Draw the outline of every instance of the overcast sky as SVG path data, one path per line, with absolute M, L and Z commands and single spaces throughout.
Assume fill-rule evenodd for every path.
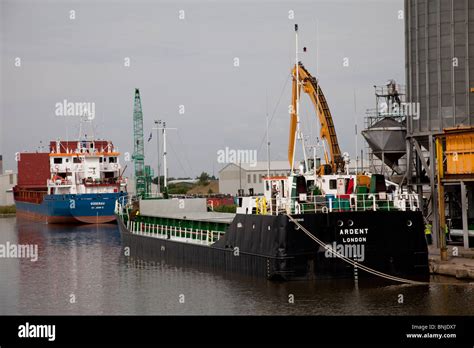
M 195 176 L 204 171 L 217 174 L 223 164 L 217 163 L 217 152 L 224 148 L 258 150 L 258 160 L 266 160 L 265 145 L 261 146 L 265 131 L 266 111 L 273 119 L 270 128 L 272 160 L 285 160 L 288 146 L 289 105 L 291 100 L 291 82 L 289 76 L 295 57 L 294 23 L 299 23 L 300 47 L 307 46 L 307 53 L 301 53 L 301 61 L 319 81 L 329 103 L 342 151 L 355 155 L 354 120 L 362 129 L 365 109 L 375 107 L 373 84 L 385 84 L 391 77 L 404 85 L 404 22 L 398 16 L 404 5 L 402 0 L 370 1 L 172 1 L 15 1 L 0 0 L 1 52 L 1 105 L 0 152 L 4 157 L 4 169 L 15 169 L 14 153 L 18 151 L 35 151 L 40 144 L 56 138 L 73 139 L 78 133 L 78 117 L 56 117 L 55 104 L 65 99 L 72 102 L 94 102 L 96 106 L 96 137 L 112 140 L 122 153 L 133 152 L 133 126 L 132 122 L 134 87 L 140 88 L 144 115 L 145 142 L 149 135 L 155 119 L 165 120 L 168 127 L 179 128 L 169 132 L 169 175 L 174 176 Z M 304 133 L 315 136 L 316 131 L 315 113 L 307 95 L 302 97 L 301 114 Z M 153 133 L 153 139 L 146 144 L 146 162 L 157 168 L 156 137 Z M 359 136 L 358 149 L 365 148 L 365 141 Z M 123 66 L 126 57 L 130 57 L 130 67 Z M 342 66 L 346 56 L 349 60 L 349 67 Z M 15 66 L 16 57 L 21 58 L 21 66 Z M 184 114 L 179 113 L 179 106 L 184 104 Z M 180 9 L 184 11 L 185 19 L 180 19 Z M 234 66 L 235 58 L 239 59 L 239 67 Z M 290 11 L 294 11 L 294 19 L 289 18 Z M 76 19 L 70 18 L 73 9 Z

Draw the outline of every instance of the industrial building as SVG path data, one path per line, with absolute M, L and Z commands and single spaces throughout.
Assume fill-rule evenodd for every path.
M 244 193 L 248 193 L 251 188 L 255 194 L 263 194 L 264 185 L 263 184 L 263 177 L 267 176 L 268 162 L 264 161 L 261 162 L 240 164 L 230 163 L 223 167 L 219 172 L 219 193 L 235 195 L 242 189 Z M 276 176 L 280 175 L 285 176 L 290 175 L 290 167 L 288 161 L 270 161 L 270 176 Z
M 442 257 L 446 257 L 446 242 L 460 242 L 465 248 L 473 247 L 474 226 L 474 60 L 469 57 L 474 57 L 474 2 L 466 0 L 405 0 L 405 59 L 406 87 L 390 81 L 384 86 L 375 86 L 376 109 L 367 110 L 365 128 L 362 133 L 368 144 L 368 156 L 371 172 L 380 173 L 418 193 L 420 201 L 424 202 L 425 223 L 431 226 L 434 243 L 440 248 Z
M 474 56 L 474 3 L 470 1 L 434 0 L 420 0 L 418 1 L 405 1 L 405 24 L 407 99 L 413 103 L 419 103 L 419 117 L 409 117 L 407 124 L 407 146 L 408 156 L 407 181 L 422 195 L 429 197 L 426 212 L 427 219 L 433 225 L 433 237 L 443 256 L 446 257 L 446 229 L 451 229 L 454 238 L 457 231 L 462 230 L 463 246 L 469 248 L 469 230 L 473 228 L 474 210 L 472 199 L 472 184 L 474 180 L 474 169 L 472 165 L 474 153 L 473 143 L 474 137 L 474 96 L 471 92 L 474 85 L 474 62 L 469 58 Z M 429 192 L 423 192 L 427 181 L 429 185 Z
M 17 183 L 17 174 L 12 172 L 5 172 L 7 173 L 0 174 L 0 206 L 5 206 L 12 205 L 14 204 L 13 197 L 12 189 Z
M 8 170 L 4 172 L 3 169 L 3 159 L 1 154 L 0 157 L 0 206 L 14 205 L 12 189 L 17 183 L 17 174 L 12 172 L 13 171 Z

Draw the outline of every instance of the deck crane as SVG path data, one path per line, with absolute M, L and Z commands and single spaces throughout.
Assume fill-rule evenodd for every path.
M 293 168 L 296 136 L 297 136 L 297 122 L 298 124 L 297 105 L 302 86 L 304 92 L 309 95 L 319 119 L 320 125 L 320 138 L 327 143 L 328 146 L 324 148 L 325 163 L 319 167 L 317 174 L 319 175 L 337 173 L 343 173 L 345 164 L 344 160 L 341 154 L 335 129 L 331 114 L 326 99 L 316 78 L 310 74 L 300 61 L 292 70 L 292 105 L 290 123 L 289 145 L 288 150 L 288 159 L 290 163 L 290 167 Z

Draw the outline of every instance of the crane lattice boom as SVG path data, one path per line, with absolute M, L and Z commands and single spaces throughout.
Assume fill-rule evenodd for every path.
M 143 117 L 141 101 L 139 89 L 137 87 L 135 90 L 134 106 L 133 119 L 134 141 L 134 150 L 132 158 L 134 162 L 134 171 L 136 187 L 136 195 L 142 196 L 146 194 L 146 179 L 145 175 L 144 154 L 144 144 L 143 121 Z

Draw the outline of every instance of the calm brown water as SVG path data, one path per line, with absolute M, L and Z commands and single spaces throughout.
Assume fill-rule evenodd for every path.
M 116 225 L 53 226 L 12 218 L 0 219 L 0 244 L 38 244 L 38 259 L 35 263 L 28 259 L 0 258 L 0 315 L 11 314 L 38 315 L 43 314 L 130 314 L 161 315 L 165 314 L 272 315 L 417 315 L 474 315 L 474 285 L 461 285 L 434 284 L 429 286 L 395 285 L 383 285 L 372 282 L 357 285 L 351 280 L 335 281 L 274 283 L 269 281 L 250 279 L 235 275 L 201 272 L 197 269 L 176 267 L 172 265 L 137 262 L 132 263 L 122 256 L 120 235 Z M 432 282 L 457 282 L 451 278 L 435 277 Z M 289 294 L 293 294 L 296 301 L 292 304 L 288 303 Z M 399 295 L 403 295 L 403 304 L 398 303 Z

